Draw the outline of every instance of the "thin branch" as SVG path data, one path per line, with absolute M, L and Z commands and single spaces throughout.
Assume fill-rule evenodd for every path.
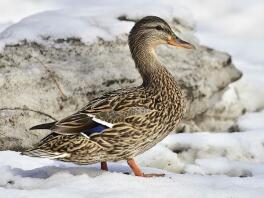
M 55 85 L 59 91 L 63 99 L 66 99 L 67 97 L 62 90 L 62 89 L 55 76 L 53 71 L 45 64 L 38 58 L 34 56 L 34 57 L 44 68 L 50 75 L 50 76 L 52 79 Z
M 40 111 L 27 108 L 16 107 L 12 108 L 6 107 L 5 108 L 1 108 L 0 111 L 9 110 L 14 111 L 18 110 L 23 111 L 29 111 L 37 113 L 45 116 L 50 118 L 55 121 L 57 121 L 56 118 L 55 118 L 48 114 Z

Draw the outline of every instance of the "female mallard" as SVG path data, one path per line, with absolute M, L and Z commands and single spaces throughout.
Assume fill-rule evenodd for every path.
M 142 172 L 133 159 L 136 156 L 144 152 L 154 146 L 169 134 L 175 127 L 182 117 L 184 112 L 184 102 L 181 90 L 174 78 L 157 58 L 154 49 L 158 44 L 168 44 L 179 47 L 188 48 L 194 48 L 192 45 L 182 40 L 175 35 L 168 24 L 161 18 L 154 16 L 147 16 L 137 22 L 132 29 L 129 35 L 129 47 L 136 66 L 143 79 L 142 85 L 133 88 L 121 89 L 106 94 L 93 100 L 86 106 L 76 113 L 59 121 L 35 126 L 30 129 L 50 129 L 53 133 L 42 139 L 36 147 L 30 150 L 25 151 L 23 154 L 36 157 L 45 157 L 80 164 L 90 164 L 101 162 L 101 168 L 107 171 L 107 161 L 113 161 L 126 160 L 136 176 L 149 176 Z

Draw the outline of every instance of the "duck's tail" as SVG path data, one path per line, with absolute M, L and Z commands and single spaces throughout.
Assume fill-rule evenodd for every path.
M 38 145 L 35 148 L 29 149 L 21 153 L 23 155 L 25 155 L 33 157 L 39 157 L 43 158 L 56 159 L 61 158 L 68 157 L 70 154 L 66 152 L 60 152 L 53 149 L 50 146 L 54 144 L 54 140 L 56 143 L 56 139 L 59 135 L 55 133 L 51 133 L 40 141 Z
M 55 124 L 57 122 L 49 122 L 51 123 L 46 123 L 34 126 L 30 128 L 30 130 L 43 129 L 52 129 L 52 128 Z
M 36 149 L 28 150 L 21 153 L 22 155 L 26 155 L 32 157 L 36 157 L 52 159 L 56 159 L 68 157 L 71 155 L 68 153 L 63 153 L 53 152 L 49 152 L 45 150 L 39 149 L 38 148 Z

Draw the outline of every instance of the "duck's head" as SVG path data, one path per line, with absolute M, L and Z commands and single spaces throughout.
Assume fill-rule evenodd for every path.
M 162 19 L 156 16 L 148 16 L 143 18 L 137 22 L 136 23 L 130 32 L 129 37 L 129 42 L 130 48 L 133 47 L 143 44 L 146 46 L 147 44 L 151 47 L 155 47 L 156 45 L 163 44 L 167 44 L 182 48 L 193 49 L 195 49 L 193 45 L 181 39 L 176 35 L 175 34 L 167 23 Z

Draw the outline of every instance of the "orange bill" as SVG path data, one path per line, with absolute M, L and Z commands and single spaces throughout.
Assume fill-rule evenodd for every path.
M 168 44 L 182 48 L 191 49 L 195 49 L 195 46 L 187 42 L 180 39 L 175 36 L 171 37 L 169 37 L 167 43 L 168 41 Z

